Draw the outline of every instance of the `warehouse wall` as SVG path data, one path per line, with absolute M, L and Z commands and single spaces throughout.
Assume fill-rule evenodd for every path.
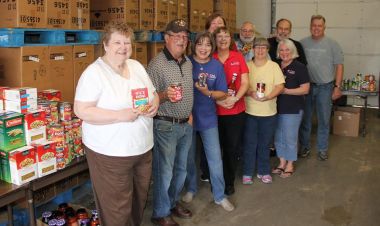
M 379 83 L 380 61 L 380 41 L 378 40 L 380 36 L 380 18 L 377 13 L 380 12 L 380 0 L 275 0 L 274 21 L 284 17 L 292 20 L 293 26 L 292 37 L 298 40 L 309 35 L 309 23 L 311 15 L 316 14 L 321 14 L 325 16 L 327 21 L 327 25 L 326 34 L 339 42 L 343 49 L 345 60 L 345 67 L 344 78 L 350 78 L 357 73 L 368 74 L 374 74 Z M 249 20 L 255 23 L 258 30 L 265 36 L 270 35 L 271 25 L 271 1 L 253 0 L 237 0 L 237 27 L 245 20 Z M 369 104 L 373 106 L 378 106 L 378 97 L 369 97 Z M 361 99 L 355 98 L 349 98 L 349 104 L 363 104 Z

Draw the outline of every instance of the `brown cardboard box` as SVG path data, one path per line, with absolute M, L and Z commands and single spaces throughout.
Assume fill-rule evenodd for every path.
M 147 67 L 148 63 L 148 58 L 147 43 L 145 42 L 137 42 L 133 44 L 133 52 L 131 58 L 136 60 L 140 62 L 144 67 Z
M 86 30 L 90 29 L 90 0 L 70 0 L 71 2 L 71 13 L 70 28 L 73 29 L 81 29 Z
M 165 29 L 167 22 L 168 24 L 169 12 L 169 4 L 168 0 L 154 0 L 154 25 L 153 29 L 157 31 L 162 31 Z
M 333 133 L 333 134 L 337 135 L 346 136 L 356 137 L 359 135 L 360 121 L 360 114 L 361 110 L 360 108 L 346 107 L 338 107 L 334 112 Z
M 148 62 L 152 59 L 160 52 L 164 49 L 165 43 L 163 42 L 150 42 L 152 43 L 148 43 Z
M 188 9 L 189 9 L 188 5 L 188 1 L 186 0 L 178 0 L 178 7 L 177 14 L 178 12 L 177 16 L 178 15 L 177 17 L 178 19 L 182 19 L 188 22 L 189 20 L 189 16 Z
M 189 28 L 191 32 L 199 32 L 203 30 L 204 30 L 204 23 L 202 26 L 201 22 L 202 4 L 201 0 L 195 0 L 190 2 L 189 11 Z
M 45 19 L 46 5 L 43 1 L 17 0 L 8 0 L 6 1 L 0 1 L 0 27 L 12 28 L 16 27 L 35 28 L 46 28 L 46 17 Z
M 46 0 L 46 28 L 50 28 L 69 29 L 71 26 L 71 16 L 70 12 L 71 8 L 71 3 L 73 3 L 69 0 Z
M 168 15 L 168 22 L 172 21 L 173 20 L 178 18 L 178 0 L 169 0 Z
M 60 90 L 62 95 L 62 100 L 64 101 L 73 102 L 74 96 L 74 85 L 73 87 L 74 82 L 73 69 L 72 50 L 73 52 L 72 46 L 49 46 L 49 57 L 48 61 L 49 67 L 48 71 L 50 75 L 51 82 L 49 83 L 51 84 L 50 88 Z
M 12 48 L 0 48 L 0 83 L 2 86 L 17 87 L 34 87 L 38 89 L 38 90 L 42 90 L 50 88 L 50 75 L 48 72 L 48 46 L 24 46 L 26 47 Z
M 96 44 L 98 45 L 94 45 L 94 59 L 96 60 L 98 58 L 103 56 L 105 52 L 103 46 L 103 44 Z
M 73 48 L 73 57 L 72 55 L 73 63 L 73 73 L 74 79 L 73 77 L 74 83 L 74 93 L 76 89 L 76 86 L 80 77 L 83 72 L 94 60 L 94 45 L 74 45 Z
M 90 6 L 90 25 L 91 29 L 96 29 L 100 30 L 104 28 L 104 26 L 110 22 L 126 22 L 132 29 L 137 30 L 139 29 L 139 1 L 137 0 L 92 0 Z M 152 14 L 152 20 L 151 25 L 153 28 L 153 11 Z M 152 12 L 153 10 L 153 0 L 152 0 Z
M 143 1 L 139 1 L 139 30 L 153 30 L 154 28 L 154 1 L 152 0 L 145 0 Z

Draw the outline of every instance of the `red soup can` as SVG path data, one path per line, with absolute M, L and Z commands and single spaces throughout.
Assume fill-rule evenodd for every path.
M 179 101 L 182 100 L 183 96 L 183 88 L 181 83 L 178 83 L 170 85 L 173 89 L 174 88 L 176 93 L 175 94 L 175 101 Z

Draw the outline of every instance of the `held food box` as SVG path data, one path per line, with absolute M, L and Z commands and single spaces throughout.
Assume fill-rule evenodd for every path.
M 29 112 L 25 114 L 25 127 L 26 141 L 27 145 L 31 145 L 32 143 L 36 143 L 45 142 L 46 140 L 46 115 L 45 111 L 41 110 L 37 111 L 31 112 Z
M 23 121 L 24 123 L 24 117 L 22 114 L 14 112 L 2 112 L 4 113 L 0 113 L 0 150 L 7 151 L 9 151 L 20 147 L 25 146 L 26 142 L 25 141 L 25 135 Z
M 31 146 L 25 146 L 20 148 L 19 148 L 9 152 L 4 151 L 0 151 L 2 166 L 2 179 L 7 182 L 12 183 L 17 185 L 21 185 L 30 181 L 37 178 L 37 170 L 36 159 L 35 148 Z

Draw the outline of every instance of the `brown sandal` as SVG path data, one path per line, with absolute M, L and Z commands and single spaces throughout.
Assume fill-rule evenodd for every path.
M 288 178 L 292 176 L 294 172 L 295 171 L 285 171 L 281 173 L 280 176 L 282 178 Z
M 285 169 L 280 167 L 277 167 L 272 170 L 272 174 L 281 175 L 283 172 L 284 174 Z

